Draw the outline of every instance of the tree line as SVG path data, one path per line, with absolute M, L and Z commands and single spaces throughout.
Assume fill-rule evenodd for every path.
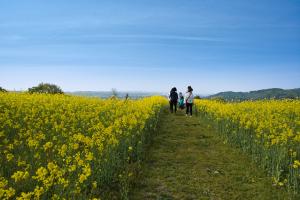
M 39 93 L 54 94 L 64 94 L 63 90 L 58 86 L 54 84 L 46 83 L 41 83 L 36 86 L 30 88 L 29 87 L 27 92 L 31 94 L 35 93 Z M 1 87 L 0 87 L 0 92 L 7 92 L 9 91 L 5 89 Z

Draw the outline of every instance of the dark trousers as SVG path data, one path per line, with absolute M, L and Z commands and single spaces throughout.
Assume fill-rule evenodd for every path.
M 186 103 L 186 112 L 187 116 L 188 114 L 192 115 L 192 111 L 193 103 Z
M 177 101 L 171 101 L 169 102 L 170 104 L 170 111 L 172 114 L 174 109 L 176 114 L 177 110 Z

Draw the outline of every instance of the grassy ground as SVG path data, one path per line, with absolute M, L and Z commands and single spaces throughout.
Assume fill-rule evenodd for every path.
M 162 115 L 158 131 L 148 149 L 145 161 L 143 165 L 141 174 L 134 186 L 134 189 L 129 198 L 133 200 L 151 199 L 156 200 L 187 199 L 211 199 L 215 200 L 224 199 L 254 199 L 258 200 L 265 199 L 290 199 L 285 190 L 281 188 L 277 188 L 273 186 L 270 178 L 253 164 L 249 157 L 235 148 L 223 143 L 213 129 L 208 127 L 206 122 L 195 116 L 191 118 L 185 116 L 183 112 L 171 115 L 166 109 Z

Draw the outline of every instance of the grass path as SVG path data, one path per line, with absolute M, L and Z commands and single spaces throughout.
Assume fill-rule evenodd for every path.
M 175 115 L 165 110 L 163 114 L 158 130 L 147 152 L 145 161 L 140 176 L 134 186 L 130 199 L 135 200 L 154 199 L 152 200 L 165 200 L 178 199 L 182 200 L 195 199 L 211 199 L 215 200 L 222 199 L 254 199 L 258 200 L 265 199 L 289 199 L 286 192 L 282 189 L 272 186 L 271 180 L 259 169 L 251 161 L 249 157 L 238 150 L 223 142 L 214 131 L 213 129 L 209 128 L 205 122 L 198 117 L 187 117 L 181 111 Z

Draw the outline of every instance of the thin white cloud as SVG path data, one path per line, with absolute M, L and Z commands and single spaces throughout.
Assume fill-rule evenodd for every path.
M 77 38 L 75 37 L 82 38 L 105 38 L 110 39 L 108 38 L 117 39 L 151 39 L 170 40 L 176 40 L 195 41 L 214 41 L 212 42 L 224 41 L 224 39 L 215 37 L 195 36 L 177 35 L 157 34 L 149 35 L 151 34 L 90 34 L 86 35 L 70 36 L 73 38 Z
M 79 40 L 86 39 L 91 40 L 96 39 L 94 40 L 101 39 L 117 39 L 115 40 L 130 39 L 134 40 L 136 39 L 141 40 L 139 39 L 154 40 L 175 40 L 188 41 L 219 42 L 223 42 L 224 40 L 225 39 L 214 37 L 197 36 L 177 35 L 155 34 L 152 35 L 148 34 L 79 34 L 77 35 L 63 35 L 57 36 L 57 39 L 66 40 L 72 39 L 73 40 Z M 28 36 L 26 37 L 22 35 L 17 35 L 13 34 L 15 35 L 0 35 L 0 42 L 1 40 L 10 41 L 16 41 L 25 40 L 36 39 L 36 37 L 32 37 L 32 38 Z M 41 40 L 46 39 L 50 39 L 53 37 L 48 35 L 43 35 L 45 36 L 41 36 L 37 37 Z
M 68 65 L 53 65 L 33 64 L 29 64 L 15 65 L 11 65 L 5 64 L 7 65 L 1 65 L 0 63 L 0 69 L 4 70 L 4 69 L 12 71 L 18 71 L 18 70 L 23 68 L 36 69 L 44 69 L 48 70 L 55 69 L 79 69 L 85 68 L 92 69 L 109 69 L 120 70 L 124 70 L 129 71 L 127 70 L 138 71 L 169 71 L 169 67 L 162 68 L 164 67 L 148 66 L 137 66 L 117 65 L 82 65 L 78 64 Z
M 25 39 L 25 37 L 21 35 L 17 35 L 13 34 L 11 35 L 3 35 L 1 36 L 0 34 L 0 42 L 2 40 L 17 41 Z

